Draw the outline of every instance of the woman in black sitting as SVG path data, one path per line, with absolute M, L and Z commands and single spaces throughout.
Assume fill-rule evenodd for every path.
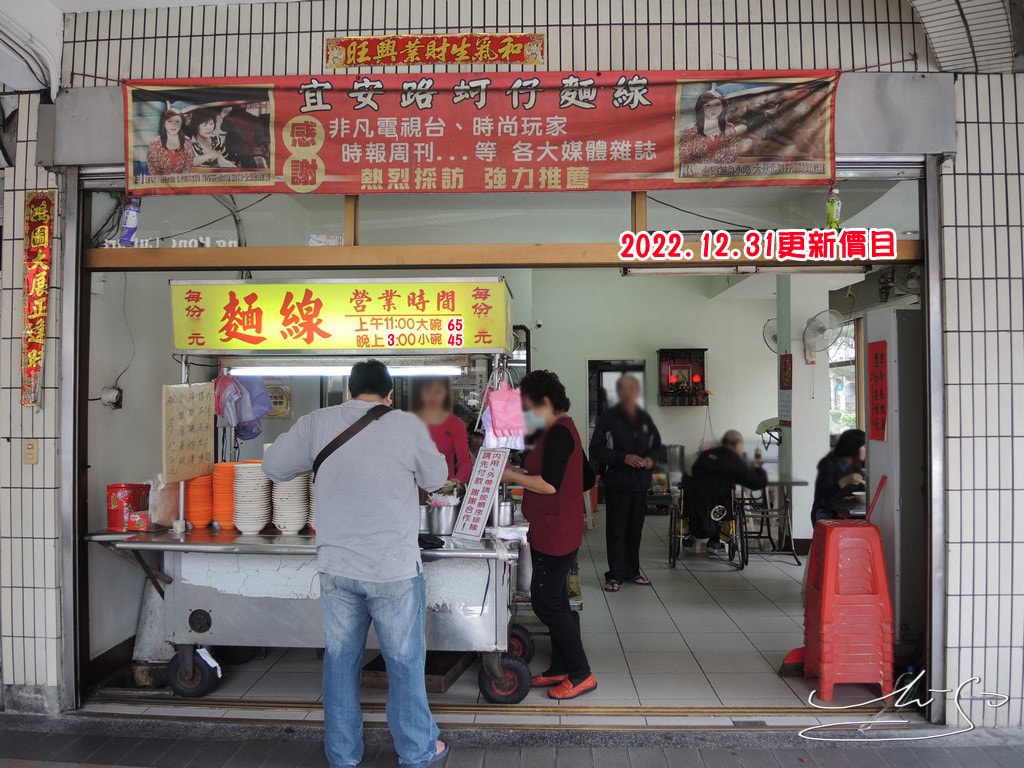
M 853 492 L 864 489 L 863 467 L 866 456 L 866 443 L 864 430 L 852 429 L 843 432 L 838 439 L 834 448 L 818 463 L 812 510 L 812 525 L 820 520 L 838 518 L 842 507 L 842 501 L 850 496 Z

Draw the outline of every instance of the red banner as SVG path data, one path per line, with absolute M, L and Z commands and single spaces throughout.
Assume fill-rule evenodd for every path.
M 24 216 L 24 253 L 22 360 L 22 406 L 39 406 L 40 396 L 50 281 L 52 233 L 53 219 L 56 194 L 52 189 L 26 192 Z
M 329 69 L 390 65 L 509 64 L 543 65 L 545 53 L 544 34 L 469 33 L 467 34 L 356 36 L 327 38 L 325 42 L 325 66 Z
M 883 340 L 868 343 L 868 361 L 867 380 L 869 397 L 868 404 L 868 439 L 875 441 L 885 441 L 887 437 L 887 420 L 889 407 L 887 342 Z
M 370 74 L 215 81 L 132 81 L 125 86 L 127 182 L 131 194 L 266 192 L 365 194 L 396 192 L 440 193 L 633 190 L 739 185 L 826 185 L 834 176 L 834 103 L 837 75 L 832 72 L 696 72 L 529 72 Z

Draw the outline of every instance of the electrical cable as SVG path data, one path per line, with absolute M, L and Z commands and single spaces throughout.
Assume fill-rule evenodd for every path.
M 648 195 L 648 200 L 687 214 L 703 219 L 720 223 L 743 230 L 755 230 L 759 228 L 725 220 L 688 210 Z
M 203 363 L 195 362 L 190 360 L 188 363 L 189 366 L 196 365 L 194 366 L 213 368 L 218 368 L 220 367 L 218 363 Z M 177 354 L 172 353 L 171 356 L 174 361 L 180 365 L 182 362 L 182 356 Z
M 23 50 L 20 43 L 7 35 L 0 33 L 0 41 L 6 42 L 6 49 L 19 58 L 26 67 L 33 78 L 45 90 L 49 90 L 50 86 L 40 75 L 37 69 L 43 72 L 44 77 L 46 72 L 41 63 L 33 55 L 31 62 Z
M 234 195 L 228 194 L 213 195 L 214 200 L 216 201 L 228 210 L 232 216 L 236 232 L 236 240 L 239 247 L 245 247 L 247 244 L 244 231 L 244 226 L 241 218 L 239 214 L 240 212 L 236 201 Z
M 128 369 L 134 360 L 136 352 L 136 346 L 133 332 L 127 317 L 126 305 L 127 295 L 127 273 L 123 273 L 124 281 L 124 285 L 122 307 L 122 315 L 130 338 L 131 346 L 131 352 L 128 362 L 115 379 L 113 387 L 117 388 L 121 378 Z
M 233 214 L 229 213 L 210 221 L 179 233 L 163 236 L 159 236 L 161 240 L 178 237 L 194 232 L 233 216 Z M 262 202 L 272 195 L 266 194 L 252 203 L 237 209 L 235 213 L 240 213 Z
M 113 209 L 96 232 L 92 237 L 90 243 L 92 247 L 97 247 L 116 232 L 123 212 L 123 199 L 121 195 L 110 192 L 106 192 L 115 202 Z

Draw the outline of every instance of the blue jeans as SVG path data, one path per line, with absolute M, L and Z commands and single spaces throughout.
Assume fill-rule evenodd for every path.
M 389 683 L 386 710 L 388 724 L 402 767 L 424 764 L 434 757 L 439 731 L 428 706 L 425 685 L 426 646 L 424 633 L 426 606 L 425 582 L 422 573 L 412 579 L 393 582 L 362 581 L 321 573 L 320 577 L 325 633 L 324 692 L 323 697 L 326 737 L 326 755 L 332 768 L 359 765 L 364 751 L 362 733 L 363 725 L 359 694 L 360 674 L 369 625 L 373 621 L 387 669 Z

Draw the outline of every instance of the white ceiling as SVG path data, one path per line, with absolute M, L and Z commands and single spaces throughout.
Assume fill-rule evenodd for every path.
M 155 8 L 204 5 L 215 6 L 260 4 L 264 2 L 270 2 L 275 0 L 248 0 L 250 2 L 239 2 L 239 0 L 202 0 L 198 3 L 187 0 L 50 0 L 56 7 L 65 12 L 72 12 Z M 299 0 L 276 0 L 280 2 L 294 2 Z

